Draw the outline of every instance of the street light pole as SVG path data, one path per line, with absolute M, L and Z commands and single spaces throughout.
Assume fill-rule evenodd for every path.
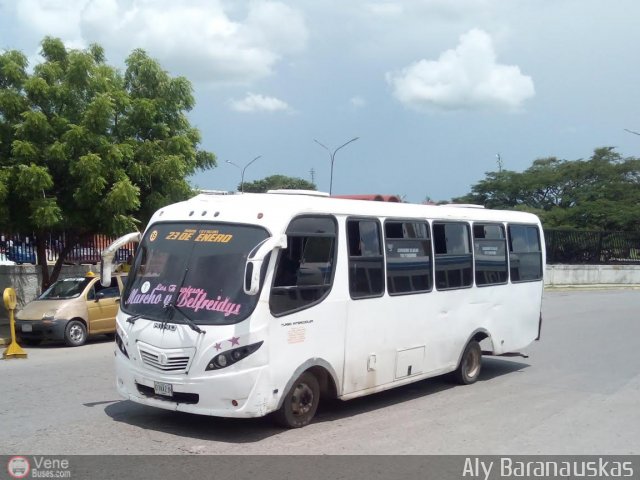
M 332 190 L 333 172 L 335 157 L 336 153 L 342 148 L 351 143 L 359 139 L 359 137 L 355 137 L 338 147 L 332 152 L 330 149 L 320 142 L 314 138 L 314 141 L 329 152 L 331 164 L 330 179 L 330 186 L 329 193 L 331 196 Z
M 256 157 L 248 163 L 243 167 L 241 167 L 235 163 L 229 160 L 226 160 L 226 164 L 227 163 L 234 166 L 240 170 L 241 170 L 241 191 L 243 194 L 244 178 L 245 172 L 248 167 L 262 156 L 263 155 L 259 155 Z

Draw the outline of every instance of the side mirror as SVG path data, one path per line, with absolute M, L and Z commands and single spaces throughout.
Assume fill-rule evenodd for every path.
M 134 232 L 125 235 L 117 239 L 101 253 L 101 284 L 105 287 L 111 286 L 111 280 L 114 260 L 117 250 L 128 243 L 134 242 L 139 243 L 141 239 L 141 234 L 138 232 Z
M 245 294 L 250 295 L 256 295 L 260 288 L 260 276 L 264 260 L 269 253 L 275 248 L 287 248 L 287 236 L 284 234 L 279 237 L 269 237 L 255 247 L 250 253 L 247 259 L 245 266 L 244 282 L 243 289 Z
M 98 292 L 96 295 L 95 301 L 97 302 L 105 297 L 105 296 L 104 292 Z

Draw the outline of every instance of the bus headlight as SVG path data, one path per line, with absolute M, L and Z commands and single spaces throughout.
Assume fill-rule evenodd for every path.
M 124 331 L 123 333 L 117 324 L 116 325 L 116 330 L 115 341 L 118 347 L 121 352 L 125 357 L 129 358 L 129 356 L 124 343 L 123 341 Z
M 225 368 L 241 360 L 256 351 L 263 343 L 261 340 L 260 342 L 245 346 L 240 347 L 220 353 L 210 360 L 205 370 L 208 371 Z

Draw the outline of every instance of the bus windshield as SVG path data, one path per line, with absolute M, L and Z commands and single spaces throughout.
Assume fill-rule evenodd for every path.
M 140 244 L 126 289 L 123 295 L 122 310 L 130 315 L 138 315 L 158 321 L 180 321 L 181 316 L 197 324 L 219 325 L 236 323 L 246 318 L 257 305 L 258 296 L 245 295 L 243 288 L 245 263 L 248 255 L 255 246 L 268 237 L 267 231 L 261 227 L 210 223 L 181 223 L 158 223 L 149 228 Z

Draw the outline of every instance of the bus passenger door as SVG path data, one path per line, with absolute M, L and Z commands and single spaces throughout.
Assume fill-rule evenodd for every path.
M 337 222 L 332 216 L 318 215 L 305 215 L 293 219 L 287 229 L 287 247 L 279 252 L 269 298 L 269 310 L 275 318 L 271 328 L 271 352 L 276 384 L 286 384 L 297 368 L 310 364 L 321 365 L 333 374 L 340 386 L 344 352 L 344 337 L 345 305 L 344 299 L 337 295 L 334 283 L 337 254 L 336 248 Z

